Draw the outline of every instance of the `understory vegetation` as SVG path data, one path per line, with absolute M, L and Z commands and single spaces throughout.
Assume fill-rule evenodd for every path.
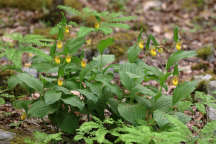
M 192 50 L 183 50 L 182 42 L 180 32 L 181 27 L 173 27 L 173 44 L 172 53 L 166 58 L 166 64 L 162 67 L 157 67 L 144 62 L 145 57 L 150 56 L 154 59 L 156 57 L 160 57 L 165 52 L 164 48 L 153 34 L 147 34 L 142 28 L 137 36 L 136 40 L 133 44 L 127 51 L 127 59 L 123 62 L 118 63 L 114 54 L 109 54 L 109 47 L 115 44 L 115 40 L 112 35 L 114 29 L 129 29 L 130 27 L 126 22 L 136 19 L 136 17 L 128 16 L 130 17 L 123 16 L 122 13 L 99 12 L 86 8 L 79 11 L 70 7 L 61 5 L 57 7 L 62 10 L 60 22 L 50 30 L 50 34 L 56 35 L 56 39 L 47 38 L 41 35 L 13 33 L 4 36 L 12 41 L 0 41 L 0 58 L 6 58 L 8 63 L 0 67 L 1 71 L 10 73 L 7 77 L 5 87 L 0 88 L 0 105 L 8 101 L 12 102 L 14 108 L 24 110 L 20 121 L 33 118 L 48 119 L 56 129 L 56 134 L 48 134 L 37 132 L 34 133 L 33 138 L 26 138 L 24 143 L 31 144 L 38 144 L 57 143 L 57 141 L 61 141 L 63 136 L 68 134 L 74 136 L 72 141 L 90 144 L 135 144 L 178 144 L 182 143 L 191 144 L 216 144 L 216 121 L 206 121 L 206 124 L 201 128 L 192 130 L 187 127 L 187 123 L 194 118 L 184 113 L 186 111 L 193 113 L 192 107 L 196 107 L 199 112 L 206 115 L 206 109 L 210 106 L 216 109 L 216 101 L 213 96 L 204 93 L 196 89 L 199 83 L 197 80 L 186 81 L 180 80 L 180 76 L 179 62 L 184 59 L 189 59 L 197 56 L 197 52 Z M 97 50 L 94 56 L 88 57 L 87 50 L 90 46 L 94 46 Z M 67 19 L 65 15 L 81 18 L 82 23 L 78 23 Z M 79 27 L 74 37 L 65 37 L 71 30 Z M 100 35 L 101 39 L 93 43 L 92 35 Z M 30 58 L 29 62 L 23 63 L 22 59 L 25 54 Z M 16 91 L 21 89 L 23 91 L 17 95 Z M 35 94 L 40 95 L 37 97 L 31 97 Z M 139 53 L 144 53 L 142 59 Z M 173 86 L 172 92 L 168 87 Z

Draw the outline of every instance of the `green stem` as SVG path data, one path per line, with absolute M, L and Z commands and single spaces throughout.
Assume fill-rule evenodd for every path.
M 100 72 L 102 72 L 102 53 L 100 56 Z

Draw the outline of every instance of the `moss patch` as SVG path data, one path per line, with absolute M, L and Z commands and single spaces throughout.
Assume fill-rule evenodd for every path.
M 197 56 L 205 60 L 207 60 L 207 58 L 213 54 L 213 48 L 210 46 L 206 46 L 197 50 Z
M 0 0 L 0 7 L 12 7 L 21 9 L 30 10 L 42 10 L 44 7 L 49 8 L 53 6 L 53 0 Z M 81 9 L 82 8 L 82 4 L 78 1 L 80 0 L 64 0 L 65 5 L 67 5 L 77 9 Z
M 192 70 L 199 70 L 204 69 L 202 70 L 207 71 L 209 67 L 209 64 L 207 63 L 197 63 L 197 64 L 192 66 L 192 68 L 191 66 Z
M 111 46 L 109 50 L 110 50 L 110 53 L 114 54 L 118 59 L 125 55 L 129 47 L 132 46 L 133 42 L 136 40 L 138 33 L 136 32 L 121 32 L 113 34 L 113 37 L 115 41 L 115 44 Z
M 199 8 L 203 8 L 204 4 L 205 4 L 205 0 L 183 0 L 182 4 L 182 8 L 189 10 L 193 10 L 193 9 L 198 7 Z
M 52 3 L 52 0 L 0 0 L 0 5 L 3 7 L 13 7 L 21 9 L 36 10 L 40 10 L 44 7 L 50 7 Z

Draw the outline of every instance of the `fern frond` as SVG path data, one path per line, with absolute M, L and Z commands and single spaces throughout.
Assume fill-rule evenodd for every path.
M 69 14 L 73 16 L 80 16 L 81 14 L 79 11 L 71 7 L 67 6 L 59 5 L 58 8 L 65 11 Z

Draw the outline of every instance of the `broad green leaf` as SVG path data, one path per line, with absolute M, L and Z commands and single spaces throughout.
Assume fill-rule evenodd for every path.
M 128 104 L 119 104 L 118 109 L 118 111 L 123 118 L 128 121 L 134 124 L 135 124 L 137 120 L 144 120 L 146 116 L 146 111 L 147 111 L 146 107 L 140 104 L 132 104 L 134 105 Z
M 139 75 L 134 74 L 130 72 L 126 72 L 127 76 L 132 79 L 138 79 L 142 77 Z
M 153 104 L 150 100 L 143 96 L 135 96 L 136 101 L 140 104 L 144 105 L 146 108 L 150 110 L 151 109 L 153 109 Z
M 57 72 L 58 71 L 58 67 L 57 67 L 51 63 L 47 62 L 36 62 L 38 63 L 33 62 L 32 64 L 32 68 L 36 69 L 38 72 L 44 72 L 48 73 Z
M 82 27 L 80 27 L 80 29 L 78 33 L 78 37 L 83 37 L 87 35 L 91 32 L 94 31 L 94 28 Z
M 170 67 L 174 65 L 179 61 L 182 59 L 196 56 L 196 52 L 194 51 L 176 51 L 178 52 L 173 53 L 168 59 L 166 67 L 166 68 L 168 71 Z
M 77 128 L 78 128 L 79 124 L 78 118 L 72 113 L 65 112 L 63 111 L 58 111 L 58 112 L 50 116 L 51 119 L 57 126 L 58 127 L 63 131 L 67 133 L 71 133 L 70 134 L 74 133 Z
M 111 80 L 109 76 L 105 75 L 97 75 L 96 79 L 95 80 L 100 82 L 108 89 L 111 94 L 115 94 L 116 95 L 120 98 L 122 96 L 122 92 L 120 88 L 118 88 L 120 87 L 114 84 L 112 84 L 109 82 L 113 79 L 112 78 L 111 76 Z
M 181 112 L 175 112 L 175 114 L 180 121 L 185 124 L 188 123 L 191 119 L 191 117 Z
M 191 101 L 179 101 L 176 105 L 179 112 L 183 112 L 187 110 L 188 111 L 192 110 L 191 106 L 193 105 Z
M 31 75 L 26 73 L 19 73 L 17 76 L 17 77 L 20 81 L 21 82 L 25 83 L 27 86 L 37 91 L 42 91 L 43 89 L 43 84 L 42 82 Z
M 17 100 L 13 102 L 13 107 L 15 107 L 17 109 L 23 109 L 27 112 L 28 112 L 28 108 L 31 103 L 32 103 L 32 100 Z
M 93 66 L 91 65 L 87 65 L 86 67 L 82 69 L 79 76 L 81 82 L 82 81 L 83 81 L 88 73 L 89 72 L 92 70 Z
M 129 62 L 133 63 L 134 62 L 138 59 L 138 56 L 141 50 L 138 46 L 137 48 L 137 45 L 135 45 L 131 47 L 128 49 L 128 58 Z
M 49 33 L 52 35 L 53 35 L 57 34 L 59 30 L 58 27 L 59 26 L 55 26 L 52 28 L 51 29 Z
M 42 99 L 40 100 L 39 100 L 33 103 L 29 109 L 28 114 L 29 116 L 38 118 L 42 118 L 47 115 L 53 113 L 57 110 L 57 107 L 53 105 L 47 105 Z
M 113 32 L 112 28 L 106 27 L 100 27 L 99 30 L 103 32 L 105 35 L 110 34 Z
M 49 90 L 45 93 L 44 97 L 45 103 L 48 105 L 52 104 L 60 100 L 62 95 L 62 93 L 60 92 L 58 92 L 54 90 Z
M 162 95 L 156 102 L 153 107 L 154 107 L 154 110 L 157 110 L 158 109 L 163 112 L 169 112 L 171 110 L 172 102 L 172 96 L 168 95 Z
M 44 81 L 45 82 L 51 83 L 56 81 L 56 78 L 48 77 L 41 75 L 40 74 L 40 79 Z
M 53 88 L 57 91 L 62 92 L 67 95 L 72 93 L 70 91 L 70 90 L 64 87 L 56 86 Z
M 178 42 L 178 38 L 179 40 L 178 36 L 179 28 L 176 26 L 173 31 L 173 35 L 174 33 L 173 38 L 175 42 Z
M 92 93 L 93 93 L 98 96 L 101 96 L 102 92 L 103 85 L 102 87 L 101 83 L 92 83 L 86 82 L 87 87 L 89 87 Z
M 119 101 L 116 99 L 112 97 L 108 99 L 108 104 L 109 104 L 112 111 L 111 112 L 116 115 L 119 115 L 118 111 L 118 107 Z
M 174 91 L 173 94 L 172 104 L 174 105 L 182 99 L 183 99 L 190 95 L 195 89 L 198 83 L 197 81 L 192 81 L 190 82 L 185 82 L 177 86 Z
M 8 93 L 2 93 L 2 94 L 0 94 L 0 97 L 2 97 L 2 98 L 6 98 L 6 99 L 14 99 L 15 98 L 15 96 L 11 94 L 8 94 Z M 1 93 L 1 92 L 0 92 Z
M 123 21 L 121 22 L 125 21 L 128 21 L 133 20 L 137 17 L 133 16 L 130 16 L 126 17 L 120 17 L 112 19 L 112 22 L 118 22 Z M 119 15 L 118 12 L 117 15 Z
M 151 39 L 154 45 L 154 46 L 158 46 L 159 44 L 154 36 L 151 36 Z
M 141 63 L 140 66 L 144 68 L 146 70 L 147 70 L 148 73 L 146 74 L 150 75 L 154 75 L 160 79 L 161 78 L 165 75 L 163 73 L 159 68 L 152 66 L 150 66 L 144 63 Z
M 43 83 L 37 79 L 32 76 L 32 75 L 25 73 L 20 73 L 16 75 L 9 78 L 8 83 L 8 87 L 11 89 L 13 89 L 17 84 L 24 83 L 29 87 L 37 91 L 42 91 L 43 87 Z
M 77 37 L 79 38 L 75 38 L 67 40 L 65 45 L 64 48 L 65 54 L 69 54 L 67 53 L 73 54 L 77 53 L 78 49 L 82 47 L 82 46 L 85 42 L 85 37 Z
M 151 40 L 151 35 L 149 35 L 147 40 L 146 44 L 145 48 L 146 46 L 146 50 L 148 50 L 150 48 Z
M 179 75 L 179 72 L 178 65 L 177 63 L 174 67 L 173 75 Z
M 4 104 L 5 104 L 5 100 L 2 98 L 0 98 L 0 106 Z
M 141 93 L 145 95 L 151 96 L 155 96 L 157 94 L 155 92 L 148 88 L 140 84 L 138 85 L 137 85 L 135 89 L 136 89 L 136 91 Z
M 76 107 L 80 109 L 81 111 L 84 107 L 84 103 L 76 96 L 72 96 L 68 97 L 61 100 L 66 104 L 68 104 L 74 107 Z
M 71 7 L 62 5 L 59 5 L 58 8 L 65 11 L 66 12 L 70 15 L 72 16 L 75 15 L 81 15 L 80 11 L 77 10 Z
M 86 90 L 79 89 L 78 91 L 83 95 L 89 100 L 94 101 L 92 102 L 97 102 L 98 98 L 92 93 Z
M 113 63 L 115 59 L 114 55 L 100 55 L 96 57 L 93 57 L 93 59 L 96 63 L 98 65 L 101 67 L 103 67 L 107 65 L 112 63 L 112 61 Z
M 30 47 L 25 47 L 19 50 L 24 53 L 25 52 L 31 53 L 39 56 L 45 59 L 50 61 L 51 60 L 53 59 L 47 54 L 43 51 L 37 48 L 32 47 L 28 46 Z
M 108 38 L 104 40 L 102 40 L 100 41 L 97 46 L 98 50 L 99 50 L 100 54 L 103 54 L 105 49 L 107 48 L 114 43 L 114 39 L 112 38 Z
M 166 113 L 163 112 L 159 110 L 155 110 L 157 111 L 154 111 L 153 116 L 154 119 L 157 123 L 160 128 L 163 129 L 166 127 L 168 127 L 169 123 L 169 119 L 168 121 Z
M 120 69 L 119 73 L 121 82 L 128 90 L 130 90 L 135 87 L 136 87 L 136 85 L 140 84 L 144 78 L 144 73 L 142 67 L 140 67 L 133 63 L 125 63 L 120 65 Z M 131 79 L 132 73 L 134 78 L 134 75 L 138 75 L 136 77 L 136 79 L 132 78 Z M 129 75 L 127 74 L 130 73 Z
M 128 29 L 131 27 L 127 24 L 119 23 L 105 23 L 107 24 L 103 24 L 103 26 L 111 27 L 124 29 Z
M 16 76 L 18 75 L 15 75 L 11 76 L 8 80 L 8 88 L 10 89 L 14 89 L 16 86 L 17 85 L 21 82 L 20 81 L 18 77 Z

